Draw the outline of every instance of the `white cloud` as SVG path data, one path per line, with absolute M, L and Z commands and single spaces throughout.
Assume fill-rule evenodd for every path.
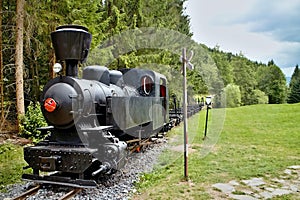
M 257 0 L 249 0 L 245 1 L 235 0 L 220 1 L 216 0 L 207 1 L 201 0 L 188 0 L 186 4 L 187 8 L 186 12 L 191 18 L 191 29 L 194 34 L 193 39 L 210 47 L 219 45 L 222 50 L 237 53 L 241 52 L 250 59 L 265 63 L 272 59 L 282 68 L 289 68 L 284 70 L 287 74 L 290 68 L 293 68 L 298 62 L 298 58 L 300 54 L 300 23 L 299 18 L 300 0 L 288 0 L 284 1 L 278 0 L 261 1 Z

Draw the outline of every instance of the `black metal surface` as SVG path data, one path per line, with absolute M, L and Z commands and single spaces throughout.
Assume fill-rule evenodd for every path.
M 27 174 L 23 174 L 22 177 L 23 180 L 27 180 L 39 183 L 50 184 L 60 185 L 67 186 L 82 188 L 93 188 L 97 187 L 97 183 L 95 181 L 91 180 L 76 179 L 72 179 L 69 177 L 51 176 L 42 176 Z
M 44 99 L 46 100 L 48 98 L 53 98 L 57 103 L 57 108 L 52 112 L 48 112 L 44 110 L 44 114 L 50 124 L 55 124 L 56 126 L 63 127 L 68 127 L 68 125 L 73 123 L 73 116 L 70 112 L 75 108 L 71 108 L 75 105 L 70 97 L 78 96 L 78 92 L 75 90 L 73 85 L 67 82 L 63 82 L 61 81 L 54 84 L 53 84 L 49 87 L 44 95 Z
M 88 33 L 86 28 L 81 26 L 67 25 L 69 26 L 64 26 L 58 27 L 56 31 L 52 32 L 51 35 L 53 45 L 55 52 L 56 58 L 61 61 L 66 60 L 77 60 L 83 62 L 87 57 L 91 42 L 92 36 L 90 33 Z
M 124 131 L 131 128 L 135 127 L 139 127 L 139 125 L 145 124 L 151 122 L 152 120 L 152 110 L 150 109 L 152 106 L 152 101 L 153 101 L 151 97 L 145 98 L 147 97 L 134 97 L 130 98 L 126 97 L 112 97 L 111 102 L 111 108 L 112 116 L 117 127 Z
M 45 171 L 60 171 L 74 173 L 84 173 L 85 170 L 92 165 L 93 155 L 91 155 L 97 151 L 96 149 L 90 149 L 78 146 L 71 147 L 65 146 L 56 146 L 51 145 L 47 146 L 33 146 L 24 148 L 24 158 L 31 168 L 38 170 Z
M 82 77 L 84 78 L 82 79 L 93 80 L 98 81 L 103 83 L 107 85 L 111 84 L 110 83 L 110 76 L 108 68 L 100 66 L 88 66 L 84 68 Z

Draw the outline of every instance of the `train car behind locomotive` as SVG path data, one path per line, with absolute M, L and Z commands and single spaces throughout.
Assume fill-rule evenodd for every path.
M 33 174 L 24 174 L 22 178 L 45 183 L 52 183 L 82 187 L 96 187 L 95 179 L 102 173 L 108 173 L 121 168 L 126 164 L 127 145 L 124 140 L 128 138 L 147 138 L 167 125 L 169 121 L 167 79 L 162 75 L 150 70 L 138 69 L 110 70 L 105 67 L 97 66 L 89 66 L 84 68 L 82 78 L 78 78 L 78 65 L 86 60 L 89 50 L 91 39 L 91 35 L 85 27 L 72 25 L 58 27 L 51 35 L 53 45 L 57 60 L 65 66 L 65 76 L 61 75 L 51 80 L 45 85 L 41 99 L 42 112 L 50 127 L 40 127 L 40 131 L 45 131 L 49 133 L 48 137 L 36 145 L 24 148 L 24 157 L 29 167 L 33 169 Z M 51 176 L 41 176 L 40 171 L 53 172 Z M 58 68 L 62 65 L 56 65 Z

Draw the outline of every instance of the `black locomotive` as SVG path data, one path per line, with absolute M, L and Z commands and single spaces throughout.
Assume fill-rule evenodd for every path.
M 65 76 L 61 75 L 51 80 L 45 85 L 41 99 L 42 112 L 50 127 L 43 127 L 39 129 L 49 133 L 48 137 L 37 145 L 24 148 L 24 158 L 28 164 L 28 167 L 33 169 L 33 174 L 24 174 L 23 179 L 31 180 L 44 183 L 53 183 L 83 187 L 92 187 L 96 186 L 95 180 L 100 174 L 118 170 L 126 164 L 127 147 L 126 140 L 130 138 L 147 138 L 162 129 L 169 127 L 169 110 L 167 82 L 165 76 L 150 70 L 138 69 L 109 70 L 105 67 L 97 66 L 88 66 L 83 69 L 82 78 L 78 78 L 78 65 L 86 60 L 88 54 L 92 36 L 85 27 L 72 25 L 58 27 L 51 35 L 56 58 L 65 68 Z M 39 172 L 54 172 L 50 175 L 41 176 Z

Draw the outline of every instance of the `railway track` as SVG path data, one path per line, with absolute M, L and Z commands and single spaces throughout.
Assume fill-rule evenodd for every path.
M 151 145 L 146 149 L 141 148 L 141 153 L 132 153 L 124 169 L 123 169 L 112 176 L 106 175 L 101 179 L 99 184 L 96 189 L 90 188 L 85 189 L 81 192 L 72 198 L 73 199 L 89 200 L 94 199 L 101 199 L 105 200 L 116 199 L 125 199 L 129 198 L 132 191 L 134 187 L 132 184 L 133 182 L 137 182 L 141 173 L 149 172 L 149 171 L 156 162 L 157 157 L 164 148 L 165 150 L 167 143 L 162 140 L 154 138 L 156 145 Z M 31 196 L 27 195 L 27 200 L 32 199 L 51 199 L 55 200 L 60 199 L 64 195 L 68 193 L 71 189 L 69 188 L 76 188 L 73 186 L 58 186 L 52 187 L 52 185 L 40 183 L 41 187 L 36 194 L 34 194 Z M 28 186 L 29 184 L 31 188 L 36 186 L 31 182 L 26 185 L 21 184 L 17 184 L 13 187 L 6 190 L 8 191 L 4 193 L 0 193 L 0 199 L 10 200 L 22 193 L 29 188 Z M 135 144 L 139 143 L 136 140 Z M 144 143 L 141 141 L 142 145 Z
M 39 184 L 32 188 L 17 196 L 18 197 L 11 198 L 11 200 L 24 200 L 36 194 L 42 186 L 43 185 Z M 66 200 L 70 199 L 83 190 L 83 188 L 74 188 L 72 189 L 63 196 L 58 199 L 60 200 Z
M 166 132 L 162 132 L 164 133 L 160 133 L 155 136 L 150 137 L 145 139 L 139 138 L 126 141 L 127 145 L 128 145 L 129 155 L 135 152 L 137 152 L 137 153 L 143 150 L 143 149 L 151 144 L 157 140 L 157 139 L 162 138 L 166 135 Z
M 14 198 L 11 199 L 13 200 L 23 200 L 28 198 L 28 197 L 33 195 L 37 193 L 41 186 L 42 185 L 38 185 L 26 191 L 18 196 Z

